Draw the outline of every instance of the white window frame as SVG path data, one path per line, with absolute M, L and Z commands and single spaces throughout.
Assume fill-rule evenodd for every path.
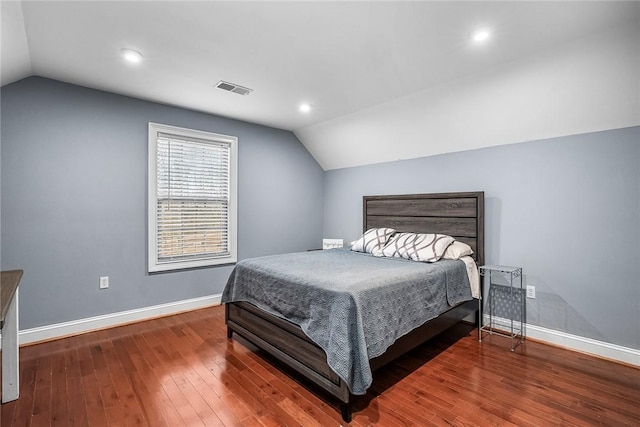
M 148 202 L 147 206 L 148 228 L 148 272 L 154 272 L 168 271 L 236 263 L 237 261 L 237 137 L 148 122 Z M 157 228 L 157 208 L 158 204 L 157 191 L 157 167 L 158 133 L 172 134 L 183 138 L 210 141 L 214 143 L 227 143 L 230 147 L 229 191 L 230 199 L 228 205 L 229 212 L 228 227 L 228 255 L 189 260 L 158 261 Z

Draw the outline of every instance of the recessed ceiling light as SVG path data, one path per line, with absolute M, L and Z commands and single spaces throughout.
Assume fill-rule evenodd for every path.
M 310 112 L 311 108 L 311 105 L 307 104 L 308 103 L 304 103 L 299 106 L 299 111 L 305 113 L 306 113 Z
M 482 42 L 486 40 L 490 37 L 491 34 L 489 30 L 485 29 L 482 29 L 477 31 L 472 34 L 472 40 L 475 42 Z
M 143 55 L 139 52 L 135 50 L 126 48 L 122 48 L 124 49 L 121 49 L 121 53 L 125 60 L 132 63 L 138 63 L 142 61 Z

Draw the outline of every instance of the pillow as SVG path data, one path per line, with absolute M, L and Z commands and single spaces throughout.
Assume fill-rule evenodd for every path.
M 466 256 L 470 256 L 474 253 L 470 246 L 462 242 L 458 241 L 454 241 L 451 245 L 448 246 L 442 258 L 448 259 L 452 259 L 456 260 L 462 257 Z
M 394 257 L 400 257 L 416 261 L 433 262 L 438 261 L 443 255 L 447 248 L 455 239 L 450 236 L 439 234 L 398 233 L 394 235 L 382 250 L 381 256 Z
M 364 252 L 379 256 L 379 254 L 391 236 L 395 233 L 395 229 L 389 228 L 374 228 L 366 231 L 361 238 L 356 241 L 352 244 L 351 251 Z

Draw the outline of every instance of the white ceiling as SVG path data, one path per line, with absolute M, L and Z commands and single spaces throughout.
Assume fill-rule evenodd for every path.
M 639 2 L 476 2 L 386 2 L 364 1 L 340 2 L 245 2 L 135 1 L 113 2 L 83 1 L 2 1 L 1 85 L 34 75 L 294 131 L 304 144 L 316 127 L 392 101 L 515 62 L 579 38 L 638 19 L 640 8 Z M 250 95 L 242 96 L 213 88 L 221 79 L 254 89 Z M 136 67 L 124 62 L 120 56 L 120 48 L 133 48 L 143 53 L 144 61 Z M 481 26 L 492 29 L 493 35 L 483 46 L 472 45 L 468 36 Z M 297 110 L 301 101 L 311 103 L 313 111 L 304 115 Z M 320 162 L 323 167 L 331 169 L 332 165 Z

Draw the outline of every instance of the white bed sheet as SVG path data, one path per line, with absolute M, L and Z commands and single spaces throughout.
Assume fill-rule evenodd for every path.
M 478 269 L 476 264 L 472 257 L 468 256 L 464 256 L 459 259 L 464 262 L 466 266 L 468 276 L 471 289 L 472 296 L 475 298 L 480 299 L 480 281 Z

